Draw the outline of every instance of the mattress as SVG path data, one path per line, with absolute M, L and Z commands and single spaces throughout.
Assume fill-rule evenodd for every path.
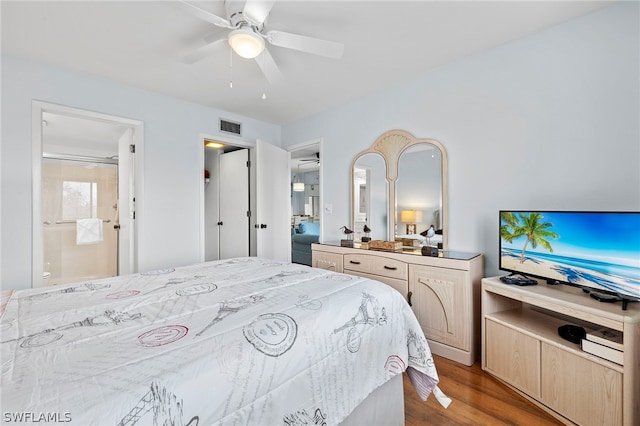
M 80 425 L 155 425 L 338 424 L 348 417 L 371 393 L 405 370 L 423 400 L 437 390 L 438 376 L 428 344 L 410 307 L 397 291 L 377 281 L 284 262 L 248 257 L 159 270 L 88 282 L 13 292 L 0 322 L 1 377 L 3 422 L 35 423 L 54 421 Z

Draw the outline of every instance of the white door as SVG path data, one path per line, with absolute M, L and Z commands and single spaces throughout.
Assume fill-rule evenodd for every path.
M 248 215 L 249 207 L 249 174 L 247 164 L 249 157 L 249 149 L 242 149 L 220 155 L 220 205 L 219 223 L 220 234 L 219 245 L 220 260 L 235 257 L 249 256 L 249 219 Z
M 133 143 L 133 128 L 127 129 L 118 142 L 118 198 L 114 215 L 112 227 L 117 230 L 118 236 L 118 275 L 125 275 L 130 274 L 137 270 L 135 266 L 135 241 L 134 236 L 135 228 L 135 186 L 133 178 L 135 175 L 135 163 L 134 159 L 135 151 L 135 146 Z
M 255 219 L 257 256 L 273 259 L 291 261 L 290 222 L 290 175 L 289 171 L 290 153 L 280 148 L 257 139 L 255 154 L 256 160 L 256 206 Z

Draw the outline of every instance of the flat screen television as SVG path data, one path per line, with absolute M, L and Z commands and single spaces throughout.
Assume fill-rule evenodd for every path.
M 624 309 L 627 301 L 640 301 L 640 212 L 593 212 L 571 211 L 517 211 L 499 210 L 499 225 L 499 269 L 509 272 L 544 279 L 549 283 L 569 284 L 580 287 L 589 292 L 596 298 L 596 294 L 616 296 L 622 300 Z

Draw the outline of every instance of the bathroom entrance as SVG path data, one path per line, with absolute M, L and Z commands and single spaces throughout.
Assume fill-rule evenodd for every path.
M 140 178 L 142 172 L 143 124 L 139 121 L 52 104 L 33 101 L 33 206 L 32 287 L 48 285 L 83 282 L 137 272 L 137 211 L 141 203 Z
M 65 156 L 46 153 L 42 163 L 42 197 L 44 278 L 47 284 L 63 284 L 73 282 L 86 281 L 118 275 L 118 234 L 119 230 L 118 203 L 118 170 L 117 159 L 93 158 L 89 157 L 69 159 Z

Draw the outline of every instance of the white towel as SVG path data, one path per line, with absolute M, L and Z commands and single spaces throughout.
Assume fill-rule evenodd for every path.
M 93 218 L 87 219 L 77 219 L 76 222 L 76 241 L 77 245 L 95 244 L 103 241 L 103 222 L 101 219 Z

